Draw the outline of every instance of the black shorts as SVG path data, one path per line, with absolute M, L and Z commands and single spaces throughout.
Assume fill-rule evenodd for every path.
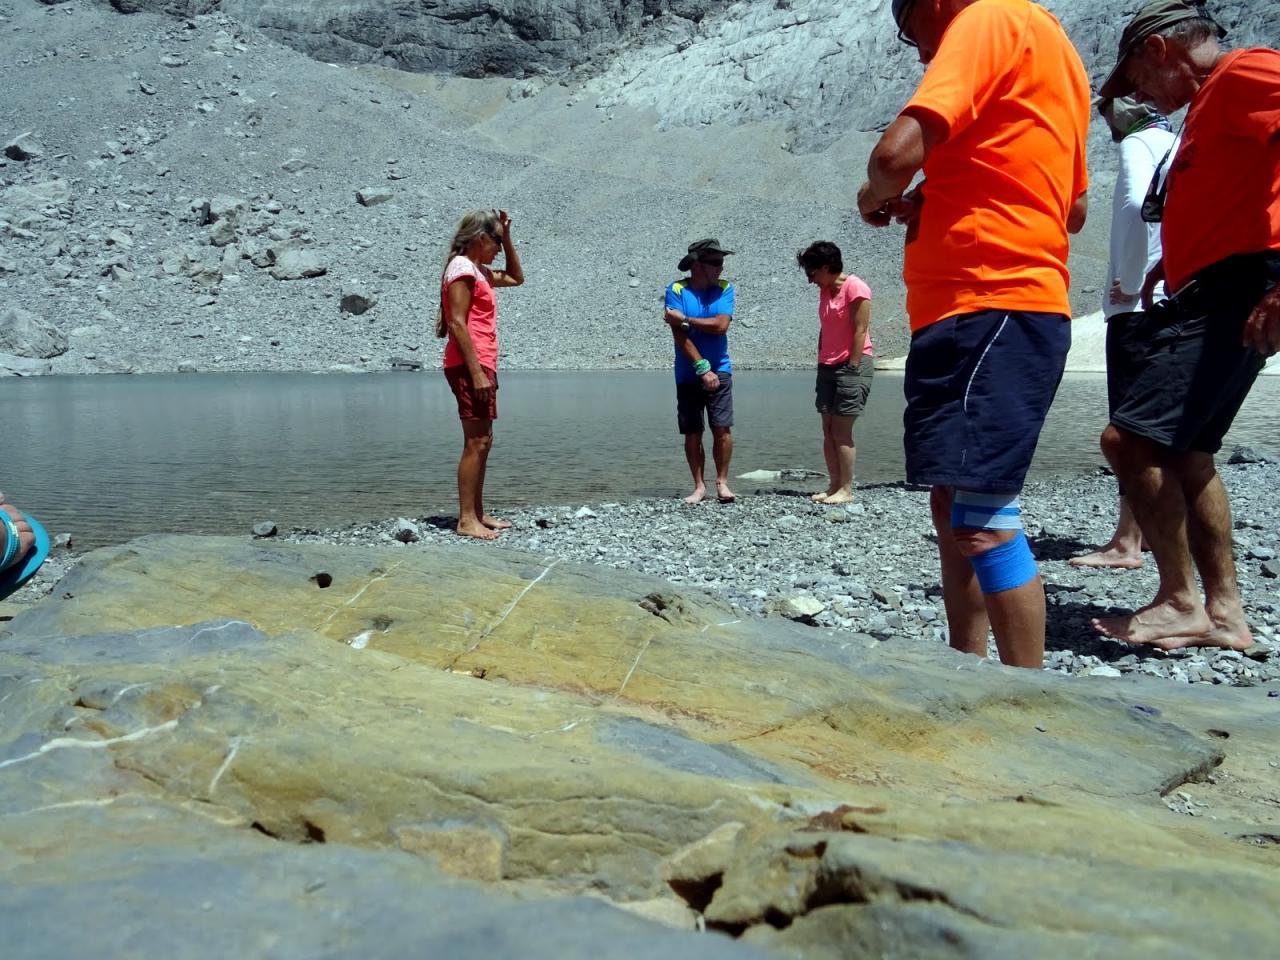
M 1256 304 L 1280 279 L 1280 252 L 1232 256 L 1200 272 L 1170 299 L 1141 314 L 1133 315 L 1117 334 L 1117 372 L 1108 376 L 1109 394 L 1115 393 L 1110 419 L 1115 426 L 1176 451 L 1192 450 L 1214 455 L 1221 447 L 1222 441 L 1266 360 L 1261 354 L 1241 342 L 1245 323 Z
M 815 406 L 819 414 L 856 417 L 861 415 L 866 405 L 874 374 L 874 360 L 864 355 L 859 357 L 857 363 L 844 362 L 836 364 L 818 364 L 815 390 Z
M 1062 375 L 1071 338 L 1070 321 L 1065 315 L 1004 310 L 990 310 L 947 318 L 919 330 L 912 337 L 905 370 L 904 440 L 907 478 L 912 483 L 945 486 L 981 493 L 1015 493 L 1021 491 L 1042 427 Z
M 733 426 L 732 376 L 726 373 L 718 374 L 720 385 L 715 391 L 708 391 L 700 379 L 676 383 L 677 401 L 677 421 L 680 434 L 702 433 L 704 428 L 703 409 L 707 411 L 707 418 L 713 428 L 728 428 Z

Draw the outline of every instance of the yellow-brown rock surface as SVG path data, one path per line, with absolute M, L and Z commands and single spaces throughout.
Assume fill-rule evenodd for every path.
M 867 650 L 783 621 L 745 620 L 711 598 L 657 581 L 491 549 L 349 548 L 158 535 L 92 554 L 45 602 L 11 622 L 0 647 L 0 912 L 27 903 L 34 882 L 55 902 L 82 896 L 86 875 L 126 874 L 128 844 L 143 844 L 168 866 L 233 859 L 251 874 L 284 857 L 290 870 L 353 869 L 344 857 L 360 858 L 366 876 L 408 873 L 445 898 L 455 883 L 484 884 L 487 897 L 593 892 L 646 913 L 682 917 L 674 889 L 719 928 L 765 948 L 806 956 L 1109 956 L 1257 950 L 1280 935 L 1280 896 L 1274 891 L 1279 705 L 1259 691 L 1194 691 L 1151 682 L 1075 681 L 890 642 Z M 702 937 L 691 949 L 750 951 L 745 945 Z M 1199 818 L 1174 813 L 1161 798 L 1173 790 Z

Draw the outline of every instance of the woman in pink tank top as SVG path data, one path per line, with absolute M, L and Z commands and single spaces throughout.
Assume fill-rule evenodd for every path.
M 457 226 L 440 279 L 440 306 L 436 323 L 436 337 L 448 337 L 443 362 L 445 375 L 456 398 L 464 437 L 464 446 L 457 472 L 459 503 L 457 534 L 482 539 L 496 539 L 498 531 L 512 525 L 484 512 L 483 488 L 488 456 L 493 442 L 493 422 L 497 417 L 497 344 L 495 288 L 522 285 L 524 276 L 511 234 L 511 219 L 504 210 L 475 210 L 465 215 Z M 500 250 L 504 256 L 504 269 L 494 270 L 489 267 Z

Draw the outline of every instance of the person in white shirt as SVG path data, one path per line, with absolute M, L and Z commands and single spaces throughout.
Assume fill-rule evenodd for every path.
M 1157 186 L 1166 174 L 1176 140 L 1166 117 L 1150 106 L 1126 97 L 1101 99 L 1097 108 L 1106 121 L 1119 148 L 1120 166 L 1113 195 L 1108 284 L 1102 308 L 1108 325 L 1106 346 L 1109 408 L 1113 408 L 1118 396 L 1117 386 L 1125 380 L 1131 350 L 1125 347 L 1125 335 L 1141 307 L 1140 296 L 1146 277 L 1161 260 L 1160 224 L 1144 222 L 1141 209 L 1154 181 Z M 1136 568 L 1142 566 L 1143 536 L 1122 488 L 1119 499 L 1119 518 L 1114 534 L 1106 544 L 1068 562 L 1077 566 L 1111 568 Z M 1165 299 L 1162 284 L 1155 289 L 1155 300 Z

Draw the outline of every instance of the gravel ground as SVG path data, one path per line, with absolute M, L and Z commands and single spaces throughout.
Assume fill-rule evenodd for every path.
M 840 508 L 815 505 L 808 498 L 819 482 L 812 480 L 757 489 L 740 480 L 738 503 L 685 506 L 679 499 L 587 504 L 577 508 L 529 509 L 501 514 L 516 525 L 497 541 L 501 546 L 568 560 L 627 569 L 716 593 L 749 616 L 785 615 L 825 631 L 888 643 L 945 643 L 945 625 L 926 490 L 897 483 L 860 488 L 855 504 Z M 1096 635 L 1089 626 L 1090 617 L 1135 609 L 1155 595 L 1156 575 L 1153 560 L 1134 572 L 1089 570 L 1070 566 L 1066 560 L 1109 538 L 1115 519 L 1115 480 L 1099 472 L 1072 480 L 1028 485 L 1023 497 L 1027 528 L 1040 562 L 1048 599 L 1047 669 L 1074 675 L 1109 676 L 1137 672 L 1187 683 L 1276 684 L 1280 696 L 1280 607 L 1275 590 L 1280 554 L 1280 463 L 1222 465 L 1235 519 L 1236 558 L 1245 606 L 1257 643 L 1248 651 L 1191 650 L 1168 653 L 1134 647 Z M 426 516 L 332 531 L 292 531 L 293 539 L 351 543 L 390 543 L 408 539 L 404 549 L 423 549 L 442 543 L 487 550 L 488 544 L 459 539 L 452 531 L 453 517 Z

